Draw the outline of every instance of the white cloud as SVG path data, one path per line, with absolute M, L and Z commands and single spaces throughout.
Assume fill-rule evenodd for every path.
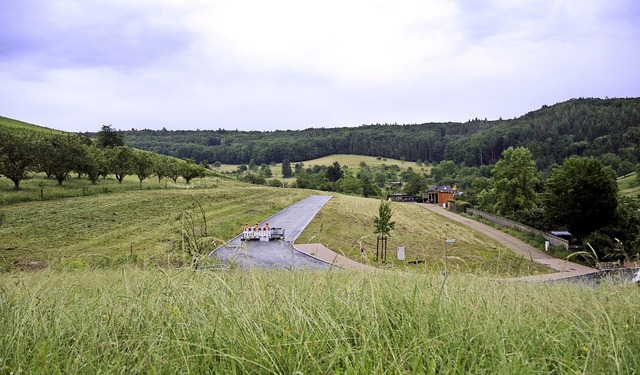
M 132 2 L 123 0 L 28 0 L 11 4 L 0 17 L 0 81 L 0 115 L 72 130 L 96 130 L 105 122 L 121 128 L 218 128 L 263 129 L 353 125 L 380 122 L 464 121 L 474 117 L 513 117 L 548 104 L 579 96 L 638 96 L 640 76 L 634 65 L 640 56 L 638 16 L 640 7 L 631 0 L 595 1 L 543 0 L 430 1 L 342 1 L 304 2 L 289 0 L 264 1 L 150 0 Z

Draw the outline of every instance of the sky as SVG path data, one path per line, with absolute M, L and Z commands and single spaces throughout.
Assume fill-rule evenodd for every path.
M 99 131 L 103 124 L 119 129 L 202 129 L 275 130 L 354 126 L 378 123 L 404 124 L 518 117 L 538 108 L 579 97 L 639 97 L 640 89 L 640 2 L 636 0 L 308 0 L 3 0 L 0 17 L 0 115 L 64 131 Z

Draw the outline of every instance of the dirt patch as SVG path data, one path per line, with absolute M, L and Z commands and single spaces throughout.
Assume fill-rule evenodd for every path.
M 22 271 L 37 271 L 42 270 L 48 267 L 48 263 L 46 261 L 42 260 L 29 260 L 27 261 L 17 261 L 13 263 L 13 267 Z

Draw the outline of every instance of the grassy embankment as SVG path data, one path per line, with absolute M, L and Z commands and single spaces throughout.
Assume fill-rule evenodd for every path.
M 49 266 L 57 269 L 95 267 L 105 268 L 122 263 L 162 264 L 177 262 L 183 259 L 180 253 L 180 216 L 186 210 L 193 209 L 196 202 L 202 205 L 207 221 L 211 250 L 237 234 L 244 223 L 260 221 L 292 203 L 315 192 L 307 190 L 273 188 L 245 184 L 223 179 L 205 178 L 189 185 L 173 184 L 167 189 L 125 191 L 60 199 L 19 203 L 0 206 L 0 269 L 8 270 L 12 268 L 35 269 Z M 393 203 L 396 228 L 389 241 L 388 266 L 407 267 L 404 263 L 395 261 L 395 248 L 400 245 L 405 246 L 408 260 L 424 260 L 418 271 L 441 271 L 444 267 L 444 238 L 453 238 L 458 241 L 448 247 L 447 262 L 449 271 L 497 276 L 523 276 L 549 271 L 516 255 L 480 233 L 472 232 L 459 224 L 451 223 L 417 205 Z M 359 248 L 362 244 L 368 249 L 369 261 L 373 260 L 375 245 L 372 223 L 380 200 L 346 196 L 336 194 L 302 234 L 298 243 L 319 242 L 355 260 L 360 260 Z M 74 190 L 74 185 L 65 183 L 60 191 Z M 7 195 L 23 193 L 9 190 L 2 193 Z M 134 178 L 127 178 L 132 188 L 136 185 Z M 150 186 L 158 183 L 149 181 Z
M 193 210 L 195 203 L 199 203 L 206 213 L 208 236 L 212 237 L 211 248 L 236 235 L 244 223 L 261 220 L 313 192 L 304 190 L 278 189 L 245 184 L 223 179 L 205 178 L 189 185 L 179 184 L 168 189 L 120 191 L 68 198 L 0 205 L 0 270 L 12 268 L 40 268 L 48 266 L 67 268 L 108 267 L 114 264 L 176 261 L 183 258 L 179 251 L 180 216 L 186 210 Z M 74 188 L 65 182 L 60 191 Z M 7 195 L 23 193 L 11 191 L 2 192 Z M 132 185 L 138 184 L 133 178 L 127 177 Z M 119 184 L 109 185 L 109 191 Z M 194 211 L 197 218 L 199 213 Z
M 479 232 L 469 230 L 466 226 L 450 221 L 415 204 L 392 203 L 393 215 L 392 220 L 396 222 L 395 229 L 388 240 L 388 261 L 392 264 L 398 266 L 405 264 L 396 260 L 396 250 L 398 246 L 405 246 L 406 261 L 424 260 L 425 262 L 416 268 L 431 271 L 444 271 L 445 239 L 456 239 L 455 243 L 449 244 L 446 250 L 447 264 L 448 271 L 508 277 L 528 275 L 549 272 L 548 268 L 541 266 L 515 255 L 507 248 Z M 360 246 L 365 246 L 370 262 L 375 258 L 377 240 L 372 228 L 373 219 L 378 213 L 379 200 L 340 195 L 336 195 L 325 206 L 298 239 L 297 243 L 321 243 L 333 250 L 355 260 L 360 260 Z
M 499 282 L 459 275 L 449 276 L 388 273 L 257 271 L 204 272 L 122 269 L 68 272 L 48 271 L 0 275 L 0 373 L 9 373 L 225 373 L 324 373 L 507 374 L 536 373 L 574 374 L 579 373 L 608 374 L 634 373 L 640 366 L 639 289 L 631 284 L 590 287 L 579 285 Z

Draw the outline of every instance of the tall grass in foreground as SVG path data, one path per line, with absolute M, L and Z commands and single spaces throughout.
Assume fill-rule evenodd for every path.
M 502 282 L 473 278 L 377 273 L 260 271 L 219 273 L 146 271 L 126 268 L 85 272 L 53 272 L 0 274 L 0 373 L 188 373 L 348 373 L 357 374 L 380 373 L 492 373 L 589 373 L 600 374 L 631 373 L 640 368 L 640 343 L 639 326 L 640 292 L 634 285 L 602 285 L 596 288 L 567 284 L 546 285 Z

